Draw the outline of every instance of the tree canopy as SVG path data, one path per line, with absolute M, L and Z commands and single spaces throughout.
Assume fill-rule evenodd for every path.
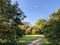
M 43 32 L 45 36 L 51 44 L 52 45 L 60 45 L 60 9 L 58 9 L 58 11 L 53 13 L 53 14 L 50 15 L 50 19 L 48 20 L 44 26 Z
M 18 39 L 22 37 L 23 34 L 24 36 L 24 31 L 23 30 L 19 28 L 20 27 L 18 26 L 23 24 L 21 20 L 25 18 L 26 17 L 19 7 L 18 8 L 18 3 L 17 2 L 13 4 L 11 4 L 11 0 L 0 0 L 0 43 L 3 43 L 4 39 L 6 41 L 4 42 L 13 43 L 15 43 Z M 1 42 L 1 40 L 2 40 L 2 41 Z M 11 45 L 12 45 L 13 44 L 11 44 Z

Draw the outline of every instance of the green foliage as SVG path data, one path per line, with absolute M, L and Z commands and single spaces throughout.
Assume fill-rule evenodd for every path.
M 31 34 L 30 30 L 31 31 L 30 23 L 28 22 L 23 22 L 23 25 L 19 25 L 20 28 L 25 31 L 25 34 Z
M 60 8 L 58 11 L 52 14 L 51 14 L 50 18 L 46 23 L 44 26 L 43 31 L 43 32 L 45 36 L 48 40 L 50 43 L 50 45 L 60 45 L 59 42 L 60 44 Z
M 38 19 L 33 29 L 32 30 L 32 34 L 43 34 L 42 29 L 46 21 L 45 19 Z
M 31 26 L 26 26 L 27 25 L 23 26 L 24 28 L 23 29 L 25 29 L 26 30 L 26 34 L 43 34 L 43 32 L 41 31 L 46 21 L 45 19 L 38 19 L 35 25 L 31 27 Z M 21 28 L 22 28 L 22 25 Z M 28 27 L 28 28 L 27 28 Z M 26 29 L 25 28 L 26 28 Z
M 28 27 L 30 28 L 27 28 L 26 33 L 27 35 L 31 35 L 32 33 L 32 27 Z
M 25 18 L 26 17 L 19 7 L 18 8 L 18 3 L 16 2 L 15 4 L 11 4 L 11 0 L 0 0 L 0 43 L 6 43 L 6 44 L 7 45 L 8 45 L 11 44 L 9 45 L 14 45 L 11 43 L 16 43 L 19 39 L 20 38 L 24 35 L 25 31 L 24 31 L 18 27 L 20 26 L 18 25 L 22 25 L 22 24 L 21 20 Z M 10 43 L 8 44 L 7 43 L 7 42 Z M 5 42 L 3 42 L 4 40 Z M 1 42 L 1 40 L 2 40 L 2 41 Z
M 49 45 L 49 43 L 45 37 L 44 37 L 39 41 L 42 42 L 43 45 Z

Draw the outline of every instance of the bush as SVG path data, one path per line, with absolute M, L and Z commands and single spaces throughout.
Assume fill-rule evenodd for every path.
M 59 14 L 60 10 L 58 10 L 58 12 L 52 14 L 49 20 L 48 20 L 44 26 L 43 31 L 43 32 L 45 36 L 48 40 L 50 43 L 50 45 L 60 45 L 59 42 L 60 44 L 60 17 L 59 19 L 60 14 L 59 16 L 60 12 Z
M 52 45 L 55 44 L 53 45 L 58 45 L 60 41 L 60 29 L 59 31 L 60 27 L 59 24 L 60 26 L 60 22 L 56 22 L 54 23 L 52 24 L 54 25 L 50 25 L 50 22 L 49 24 L 47 23 L 44 27 L 43 32 L 45 36 Z

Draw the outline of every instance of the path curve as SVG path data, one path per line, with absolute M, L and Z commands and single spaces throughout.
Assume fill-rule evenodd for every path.
M 39 36 L 38 38 L 34 40 L 27 44 L 25 45 L 41 45 L 41 44 L 40 40 L 44 37 L 43 36 Z

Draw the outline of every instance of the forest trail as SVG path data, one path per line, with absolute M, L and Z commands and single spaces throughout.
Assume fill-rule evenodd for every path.
M 39 36 L 38 38 L 34 40 L 29 43 L 25 44 L 28 45 L 41 45 L 43 44 L 39 41 L 43 38 L 43 36 Z

